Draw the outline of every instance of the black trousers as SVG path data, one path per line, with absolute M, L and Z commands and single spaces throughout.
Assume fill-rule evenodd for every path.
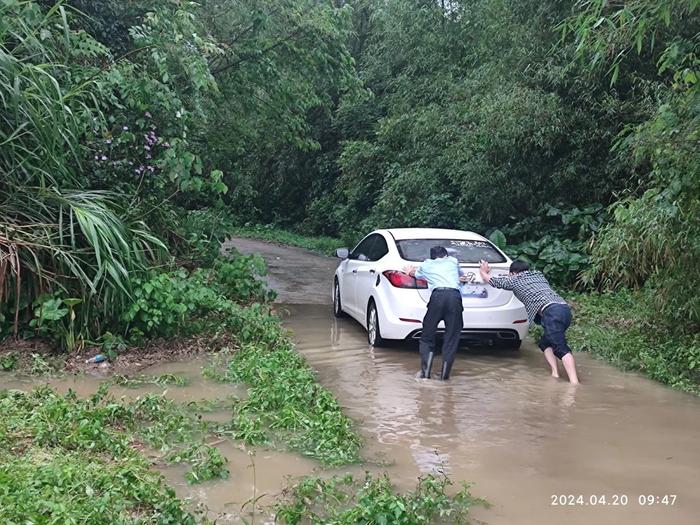
M 456 289 L 434 289 L 431 294 L 423 324 L 419 347 L 422 360 L 427 360 L 429 352 L 434 352 L 437 327 L 441 320 L 445 322 L 445 331 L 442 349 L 443 362 L 452 364 L 459 344 L 463 321 L 462 315 L 463 309 L 461 293 Z

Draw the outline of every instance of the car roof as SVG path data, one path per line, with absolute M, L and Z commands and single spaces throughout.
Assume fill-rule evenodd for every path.
M 432 228 L 390 228 L 392 229 L 376 230 L 379 232 L 387 232 L 394 237 L 395 240 L 418 239 L 446 239 L 469 240 L 487 240 L 486 238 L 473 232 L 460 230 Z

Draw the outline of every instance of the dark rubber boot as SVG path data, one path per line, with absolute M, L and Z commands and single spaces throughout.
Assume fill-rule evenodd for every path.
M 450 372 L 452 367 L 452 363 L 443 362 L 442 366 L 442 370 L 440 379 L 443 380 L 448 380 L 450 376 Z
M 420 378 L 430 378 L 434 354 L 433 352 L 430 352 L 426 360 L 421 360 L 421 365 Z

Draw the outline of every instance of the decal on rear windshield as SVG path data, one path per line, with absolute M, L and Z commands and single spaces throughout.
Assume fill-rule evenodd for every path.
M 451 246 L 461 246 L 470 247 L 487 248 L 491 248 L 490 244 L 486 242 L 477 240 L 453 240 L 449 242 Z
M 434 246 L 443 246 L 447 251 L 449 255 L 457 258 L 460 263 L 474 264 L 478 264 L 482 259 L 490 263 L 502 263 L 507 260 L 493 244 L 485 240 L 442 239 L 404 239 L 396 241 L 396 245 L 402 258 L 408 261 L 422 262 L 430 257 L 430 249 Z

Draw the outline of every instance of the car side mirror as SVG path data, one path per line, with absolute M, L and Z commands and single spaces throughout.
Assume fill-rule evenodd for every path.
M 349 250 L 346 248 L 340 248 L 336 250 L 336 256 L 341 259 L 347 259 L 349 255 Z

